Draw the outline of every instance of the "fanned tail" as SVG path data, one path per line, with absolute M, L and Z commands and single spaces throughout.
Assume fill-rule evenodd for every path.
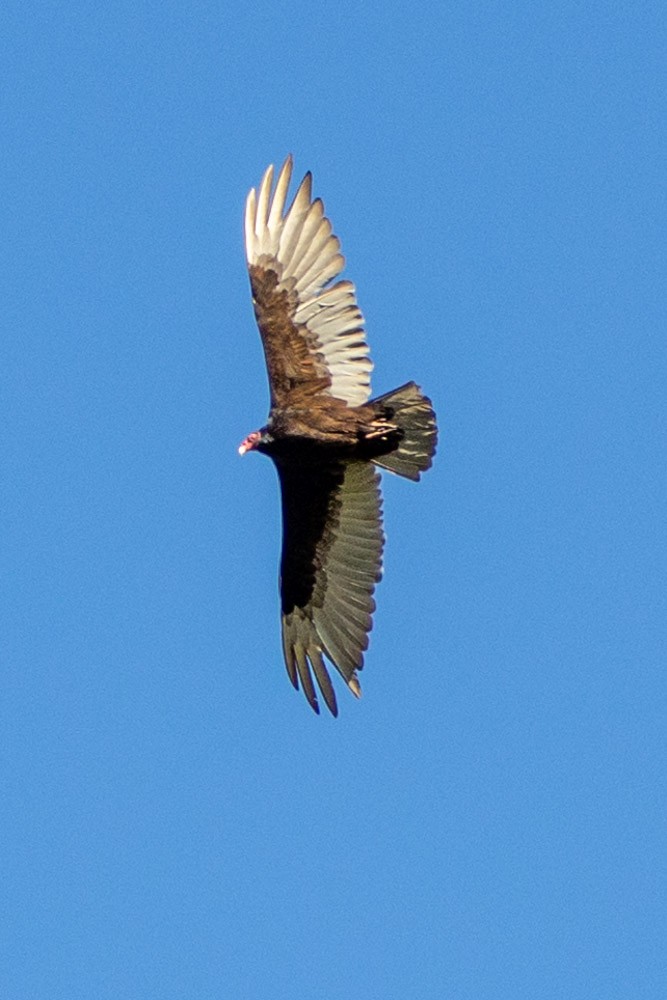
M 412 480 L 419 480 L 421 473 L 430 467 L 436 450 L 437 436 L 436 418 L 430 400 L 414 382 L 410 382 L 371 401 L 371 405 L 377 406 L 385 418 L 398 426 L 403 435 L 395 451 L 372 458 L 374 464 L 394 473 Z

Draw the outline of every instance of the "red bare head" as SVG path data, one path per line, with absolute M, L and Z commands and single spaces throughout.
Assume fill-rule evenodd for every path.
M 260 431 L 254 431 L 246 437 L 239 447 L 238 451 L 240 455 L 244 455 L 248 451 L 256 449 L 261 439 L 262 435 Z

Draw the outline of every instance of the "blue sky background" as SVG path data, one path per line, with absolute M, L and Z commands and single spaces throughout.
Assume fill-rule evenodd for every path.
M 388 3 L 383 5 L 219 2 L 9 3 L 0 12 L 0 99 L 2 555 L 0 714 L 0 994 L 4 1000 L 155 998 L 510 1000 L 664 999 L 666 982 L 665 693 L 665 222 L 665 17 L 663 3 Z M 288 683 L 280 653 L 276 583 L 280 525 L 276 474 L 268 460 L 235 454 L 240 439 L 264 421 L 269 394 L 244 271 L 241 217 L 246 191 L 291 150 L 299 177 L 309 168 L 339 235 L 366 319 L 378 394 L 414 377 L 434 397 L 442 431 L 436 465 L 419 485 L 384 477 L 388 549 L 360 703 L 340 689 L 341 718 L 315 717 Z

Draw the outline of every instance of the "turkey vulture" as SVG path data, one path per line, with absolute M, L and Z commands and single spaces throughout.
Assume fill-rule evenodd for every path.
M 413 381 L 369 402 L 371 363 L 353 283 L 337 279 L 345 263 L 321 200 L 311 198 L 312 176 L 307 172 L 288 210 L 284 210 L 293 167 L 291 155 L 283 164 L 273 190 L 274 167 L 268 166 L 257 192 L 251 189 L 245 207 L 245 243 L 254 310 L 264 349 L 270 387 L 270 412 L 267 424 L 244 439 L 239 454 L 255 449 L 272 457 L 278 472 L 282 498 L 283 542 L 280 572 L 283 652 L 292 686 L 301 687 L 312 709 L 320 713 L 311 668 L 328 709 L 337 716 L 336 696 L 325 663 L 325 657 L 335 666 L 355 696 L 362 694 L 356 672 L 362 668 L 375 604 L 372 594 L 382 574 L 383 537 L 378 466 L 415 481 L 430 467 L 436 444 L 437 430 L 431 402 Z

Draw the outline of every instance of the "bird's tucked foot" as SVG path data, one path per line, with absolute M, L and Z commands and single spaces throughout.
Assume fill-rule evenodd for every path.
M 372 429 L 364 432 L 364 440 L 370 440 L 385 439 L 398 431 L 396 425 L 380 419 L 372 422 L 371 427 Z

